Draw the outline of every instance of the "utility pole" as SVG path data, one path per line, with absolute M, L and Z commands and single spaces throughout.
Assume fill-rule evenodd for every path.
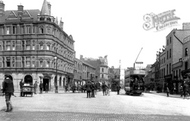
M 135 70 L 135 65 L 140 54 L 143 48 L 144 47 L 142 47 L 137 56 L 133 66 Z

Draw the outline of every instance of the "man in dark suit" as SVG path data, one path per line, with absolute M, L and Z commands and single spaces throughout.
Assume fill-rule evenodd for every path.
M 91 92 L 91 83 L 88 81 L 86 85 L 87 97 L 88 98 L 92 97 L 91 96 L 90 94 Z
M 3 92 L 5 95 L 6 106 L 7 106 L 6 112 L 8 112 L 12 111 L 13 108 L 11 102 L 11 95 L 14 95 L 14 89 L 13 80 L 10 79 L 10 77 L 5 77 L 5 79 L 3 83 Z

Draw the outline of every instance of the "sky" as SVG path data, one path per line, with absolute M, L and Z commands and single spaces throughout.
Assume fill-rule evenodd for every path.
M 51 10 L 54 17 L 62 18 L 62 20 L 64 23 L 64 30 L 68 35 L 72 35 L 75 42 L 74 44 L 77 58 L 80 58 L 80 54 L 84 56 L 82 57 L 98 58 L 101 56 L 103 57 L 107 55 L 109 67 L 113 66 L 118 69 L 119 65 L 124 69 L 128 67 L 132 67 L 136 59 L 139 52 L 143 48 L 136 62 L 144 62 L 140 66 L 144 67 L 148 64 L 153 64 L 156 60 L 156 54 L 159 49 L 163 47 L 166 43 L 166 37 L 172 29 L 176 28 L 181 29 L 184 22 L 190 22 L 190 17 L 189 13 L 190 9 L 188 0 L 174 0 L 134 0 L 128 1 L 130 0 L 46 0 L 52 4 Z M 143 18 L 146 14 L 154 13 L 155 15 L 175 9 L 174 15 L 180 18 L 177 25 L 171 27 L 167 27 L 163 30 L 158 31 L 154 28 L 150 30 L 143 29 L 143 25 L 145 22 Z M 24 9 L 37 9 L 41 10 L 43 0 L 2 0 L 5 4 L 5 10 L 17 10 L 17 5 L 22 4 L 24 7 Z

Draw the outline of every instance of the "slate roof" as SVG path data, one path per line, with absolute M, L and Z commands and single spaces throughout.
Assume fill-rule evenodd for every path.
M 1 16 L 0 19 L 0 23 L 5 23 L 7 19 L 12 20 L 10 19 L 14 20 L 19 18 L 18 15 L 18 11 L 16 10 L 7 10 L 4 12 L 4 16 Z M 23 14 L 24 13 L 22 17 L 24 19 L 33 19 L 33 21 L 37 21 L 37 15 L 40 14 L 40 10 L 36 9 L 31 9 L 33 10 L 23 10 Z

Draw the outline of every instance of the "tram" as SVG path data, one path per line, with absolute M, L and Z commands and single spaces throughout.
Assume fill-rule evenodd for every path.
M 145 70 L 135 69 L 134 70 L 130 70 L 126 72 L 125 73 L 124 89 L 126 94 L 129 95 L 139 95 L 137 96 L 141 95 L 144 90 L 144 82 Z

